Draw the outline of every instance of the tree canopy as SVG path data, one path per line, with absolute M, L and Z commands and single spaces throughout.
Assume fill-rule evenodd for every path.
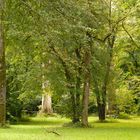
M 5 87 L 5 82 L 6 80 L 7 96 L 7 120 L 15 121 L 25 113 L 32 115 L 35 114 L 45 113 L 49 114 L 56 113 L 71 118 L 73 123 L 81 122 L 83 126 L 88 126 L 88 114 L 98 114 L 99 120 L 104 121 L 107 115 L 111 115 L 118 116 L 123 113 L 130 114 L 140 114 L 140 48 L 139 44 L 140 22 L 139 12 L 140 6 L 140 0 L 118 0 L 59 0 L 5 0 L 4 9 L 1 5 L 0 14 L 1 18 L 0 27 L 0 85 Z M 5 97 L 1 97 L 4 91 L 0 90 L 0 106 L 3 101 L 5 105 Z M 0 109 L 0 114 L 4 111 Z M 2 47 L 6 49 L 1 50 Z M 0 124 L 2 121 L 0 117 Z M 1 44 L 5 41 L 4 45 Z

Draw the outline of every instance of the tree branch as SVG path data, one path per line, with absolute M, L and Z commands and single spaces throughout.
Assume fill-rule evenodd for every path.
M 140 49 L 140 47 L 135 41 L 132 36 L 125 27 L 123 21 L 122 23 L 122 27 L 129 37 L 135 46 Z

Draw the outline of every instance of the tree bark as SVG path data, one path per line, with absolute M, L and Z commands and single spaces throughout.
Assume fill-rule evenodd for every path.
M 0 124 L 1 126 L 5 125 L 6 117 L 6 79 L 5 74 L 6 76 L 5 67 L 5 54 L 4 43 L 3 32 L 2 19 L 2 15 L 3 1 L 1 0 L 0 3 Z
M 83 105 L 82 118 L 82 125 L 86 127 L 88 126 L 88 110 L 89 96 L 89 91 L 90 87 L 89 78 L 86 78 L 85 80 L 84 87 L 83 100 Z
M 76 56 L 77 58 L 78 64 L 77 73 L 78 73 L 76 77 L 76 122 L 80 122 L 81 110 L 81 105 L 80 103 L 81 99 L 80 101 L 81 89 L 81 81 L 82 83 L 81 79 L 82 69 L 81 63 L 81 59 L 80 48 L 77 48 L 75 51 Z
M 98 107 L 98 113 L 99 119 L 100 121 L 104 121 L 106 118 L 106 104 L 105 103 L 101 103 L 101 101 L 99 101 L 98 103 L 97 101 Z
M 52 101 L 52 99 L 50 93 L 47 93 L 46 88 L 50 88 L 48 86 L 48 82 L 47 80 L 45 84 L 44 82 L 42 86 L 44 94 L 42 96 L 42 104 L 40 113 L 51 114 L 53 114 Z
M 52 114 L 53 114 L 52 104 L 52 100 L 51 95 L 50 95 L 46 93 L 47 94 L 42 95 L 42 104 L 41 113 Z
M 89 50 L 86 50 L 85 55 L 85 70 L 84 85 L 83 98 L 82 102 L 83 106 L 82 115 L 82 124 L 84 127 L 88 127 L 88 108 L 89 100 L 90 86 L 90 54 Z

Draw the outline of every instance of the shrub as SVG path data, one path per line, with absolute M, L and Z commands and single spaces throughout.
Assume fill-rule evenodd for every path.
M 121 119 L 131 119 L 130 115 L 126 114 L 128 113 L 121 112 L 120 114 L 119 112 L 118 118 Z

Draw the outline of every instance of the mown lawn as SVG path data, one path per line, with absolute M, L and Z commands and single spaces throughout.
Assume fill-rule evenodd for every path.
M 69 121 L 68 119 L 51 117 L 52 118 L 32 118 L 30 122 L 23 123 L 16 125 L 12 125 L 8 128 L 1 128 L 0 131 L 0 140 L 140 140 L 140 118 L 136 118 L 129 120 L 118 120 L 117 122 L 107 123 L 100 123 L 96 122 L 97 118 L 89 117 L 90 123 L 93 127 L 89 128 L 85 128 L 65 127 L 63 125 L 64 123 L 68 123 Z M 60 136 L 57 136 L 57 135 L 53 133 L 49 133 L 46 131 L 54 131 L 60 134 Z

